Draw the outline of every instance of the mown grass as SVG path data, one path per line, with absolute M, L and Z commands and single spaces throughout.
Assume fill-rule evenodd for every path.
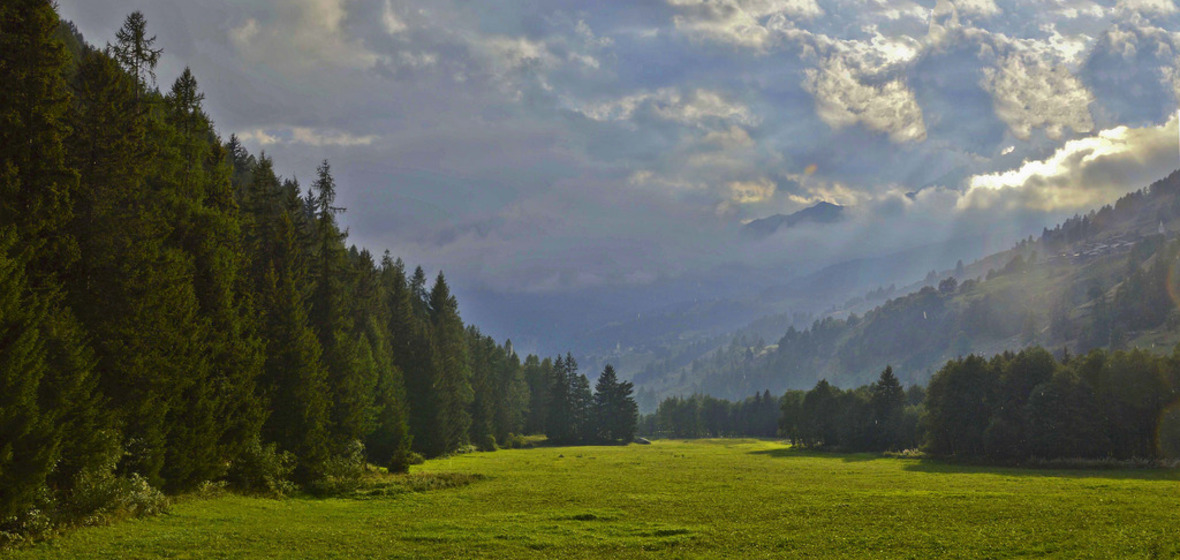
M 649 446 L 519 449 L 433 460 L 414 468 L 414 478 L 388 483 L 386 490 L 348 499 L 269 499 L 232 496 L 180 501 L 168 515 L 80 531 L 9 555 L 13 558 L 631 558 L 997 558 L 1026 556 L 1072 558 L 1180 558 L 1180 476 L 1174 470 L 1060 471 L 976 467 L 866 455 L 829 455 L 792 450 L 779 443 L 753 440 L 707 440 L 703 441 L 658 441 Z

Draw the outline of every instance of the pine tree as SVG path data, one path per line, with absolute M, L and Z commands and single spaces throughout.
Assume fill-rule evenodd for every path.
M 898 444 L 901 418 L 906 399 L 905 394 L 898 379 L 893 373 L 891 366 L 887 366 L 880 375 L 878 381 L 872 384 L 869 389 L 869 400 L 872 416 L 872 423 L 870 427 L 871 438 L 875 447 L 881 450 L 886 450 Z
M 567 353 L 565 362 L 567 371 L 566 378 L 569 385 L 568 391 L 570 412 L 571 436 L 572 441 L 583 443 L 593 438 L 593 398 L 587 376 L 578 373 L 576 362 L 571 354 Z
M 494 428 L 495 407 L 501 401 L 497 391 L 496 375 L 500 367 L 501 356 L 495 343 L 490 337 L 484 337 L 476 327 L 470 325 L 467 330 L 467 343 L 469 350 L 471 381 L 473 396 L 470 411 L 471 420 L 468 433 L 469 440 L 481 450 L 490 451 L 495 449 L 496 443 Z
M 553 365 L 551 359 L 547 358 L 541 360 L 535 355 L 527 356 L 523 365 L 523 375 L 528 391 L 527 399 L 528 405 L 528 412 L 525 419 L 524 433 L 535 434 L 542 434 L 547 433 L 547 424 L 550 412 L 551 393 L 550 389 Z
M 497 396 L 494 405 L 494 434 L 497 441 L 507 441 L 512 434 L 519 434 L 525 429 L 525 419 L 529 413 L 529 388 L 524 376 L 524 371 L 519 358 L 514 350 L 511 340 L 507 340 L 503 346 L 497 350 L 501 357 L 496 375 L 496 385 L 495 392 Z
M 308 193 L 307 207 L 314 220 L 314 239 L 316 244 L 311 275 L 315 288 L 310 301 L 310 321 L 323 349 L 322 359 L 328 372 L 328 384 L 332 402 L 331 411 L 331 429 L 334 440 L 341 443 L 363 439 L 370 429 L 370 415 L 376 378 L 370 350 L 369 363 L 364 363 L 360 341 L 349 312 L 346 292 L 351 279 L 344 243 L 346 236 L 337 226 L 335 216 L 345 209 L 334 206 L 337 190 L 328 162 L 324 161 L 317 169 L 317 179 Z
M 156 76 L 154 70 L 162 53 L 162 49 L 152 49 L 156 40 L 155 36 L 148 37 L 146 33 L 146 20 L 141 11 L 135 11 L 127 16 L 121 29 L 116 32 L 116 45 L 108 45 L 108 49 L 119 63 L 134 77 L 136 82 L 135 97 L 136 102 L 140 101 L 142 91 L 146 91 L 149 85 L 154 86 Z
M 633 386 L 631 382 L 620 382 L 612 365 L 607 365 L 595 384 L 594 405 L 594 439 L 605 442 L 630 442 L 634 437 L 638 421 L 638 408 L 632 396 Z
M 618 382 L 616 373 L 613 367 L 608 364 L 600 375 L 595 385 L 594 402 L 594 427 L 595 439 L 605 442 L 615 440 L 613 415 L 617 412 L 617 405 L 615 401 L 617 397 Z
M 0 104 L 0 224 L 10 224 L 16 227 L 15 256 L 29 267 L 30 281 L 39 287 L 45 277 L 64 270 L 77 260 L 76 239 L 62 232 L 70 219 L 78 173 L 67 164 L 64 140 L 68 133 L 67 112 L 70 106 L 70 94 L 62 76 L 66 61 L 64 49 L 53 37 L 59 21 L 52 6 L 44 0 L 19 0 L 5 3 L 0 9 Z
M 574 439 L 573 408 L 570 391 L 571 383 L 569 376 L 569 370 L 563 357 L 559 356 L 554 360 L 548 381 L 548 415 L 545 433 L 548 439 L 556 443 L 569 443 Z
M 385 323 L 382 330 L 387 335 L 392 368 L 379 379 L 377 403 L 378 409 L 378 425 L 370 444 L 378 446 L 372 451 L 383 456 L 388 453 L 391 469 L 398 472 L 409 468 L 406 463 L 415 438 L 410 432 L 412 424 L 412 406 L 407 371 L 417 363 L 416 357 L 425 350 L 418 345 L 423 330 L 414 315 L 405 273 L 404 263 L 399 259 L 395 262 L 387 252 L 382 259 L 380 278 L 382 287 L 381 294 L 384 301 Z
M 434 389 L 437 393 L 439 406 L 437 423 L 442 430 L 445 451 L 453 451 L 467 444 L 471 418 L 468 408 L 474 397 L 472 387 L 467 344 L 463 325 L 459 315 L 457 301 L 451 294 L 441 271 L 430 293 L 430 314 L 433 337 L 437 349 L 438 365 L 438 375 Z
M 57 455 L 60 440 L 54 435 L 53 410 L 41 410 L 39 400 L 40 386 L 48 368 L 45 343 L 40 326 L 46 314 L 45 301 L 40 301 L 29 291 L 21 262 L 10 255 L 17 241 L 13 227 L 0 229 L 0 340 L 4 340 L 4 350 L 0 357 L 0 491 L 0 520 L 18 514 L 31 507 L 48 474 Z
M 62 297 L 61 279 L 77 261 L 77 243 L 68 228 L 77 188 L 78 174 L 68 165 L 65 147 L 70 95 L 63 78 L 67 65 L 66 53 L 54 36 L 60 24 L 51 4 L 42 0 L 23 0 L 0 5 L 0 112 L 0 225 L 0 309 L 0 402 L 0 519 L 24 511 L 47 481 L 58 499 L 73 488 L 78 473 L 104 463 L 118 444 L 106 435 L 109 424 L 96 391 L 92 357 L 81 328 Z
M 319 343 L 307 320 L 305 298 L 299 287 L 305 276 L 292 220 L 285 211 L 279 218 L 265 282 L 265 289 L 260 296 L 260 303 L 265 312 L 263 337 L 266 342 L 266 360 L 260 385 L 271 412 L 263 426 L 264 440 L 278 443 L 281 448 L 295 454 L 299 460 L 295 475 L 299 481 L 308 482 L 322 476 L 324 464 L 330 454 L 328 425 L 330 403 L 327 392 L 327 375 L 321 364 Z
M 170 430 L 175 427 L 167 418 L 186 391 L 200 391 L 198 381 L 208 374 L 207 350 L 199 333 L 201 322 L 193 286 L 192 257 L 171 244 L 175 230 L 175 193 L 161 184 L 148 189 L 149 173 L 153 172 L 145 115 L 136 108 L 134 82 L 106 55 L 91 52 L 80 64 L 77 75 L 74 132 L 69 142 L 81 179 L 77 210 L 70 231 L 80 241 L 81 257 L 78 267 L 67 279 L 69 302 L 93 339 L 101 388 L 122 420 L 129 453 L 122 465 L 125 471 L 143 473 L 154 485 L 162 485 Z M 190 483 L 187 467 L 169 472 L 178 484 Z M 177 461 L 209 462 L 213 459 L 193 453 L 187 458 L 172 454 Z

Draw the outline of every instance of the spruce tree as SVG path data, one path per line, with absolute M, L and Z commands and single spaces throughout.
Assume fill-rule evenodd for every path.
M 474 397 L 472 387 L 466 336 L 458 311 L 457 301 L 451 294 L 444 275 L 440 272 L 430 293 L 430 313 L 433 337 L 437 349 L 438 365 L 438 377 L 434 388 L 439 406 L 437 421 L 442 430 L 445 451 L 453 451 L 467 444 L 471 418 L 468 408 Z
M 64 143 L 69 127 L 67 119 L 71 96 L 62 74 L 67 60 L 65 51 L 53 35 L 58 26 L 58 19 L 51 4 L 43 0 L 17 0 L 0 7 L 0 92 L 0 224 L 15 225 L 14 257 L 29 267 L 30 282 L 41 287 L 46 276 L 58 275 L 77 260 L 76 240 L 63 232 L 70 218 L 78 179 L 77 172 L 68 165 Z
M 321 364 L 319 343 L 307 320 L 305 296 L 299 286 L 305 276 L 293 222 L 290 215 L 284 212 L 279 217 L 263 291 L 260 295 L 260 303 L 265 312 L 263 338 L 266 342 L 266 359 L 259 387 L 269 404 L 270 414 L 263 426 L 264 440 L 278 443 L 281 448 L 295 454 L 298 459 L 295 477 L 305 483 L 323 476 L 323 467 L 330 453 L 328 424 L 330 403 L 327 391 L 327 375 Z
M 873 448 L 881 450 L 887 450 L 900 444 L 900 423 L 906 400 L 905 393 L 899 381 L 893 373 L 891 366 L 887 366 L 882 372 L 878 381 L 869 386 L 869 402 L 872 418 L 869 425 Z
M 576 369 L 572 369 L 568 375 L 570 386 L 569 392 L 571 409 L 572 439 L 577 442 L 584 443 L 594 438 L 593 412 L 593 398 L 588 379 L 585 375 L 577 373 Z M 567 367 L 573 362 L 572 357 L 567 355 Z
M 201 391 L 198 381 L 208 375 L 208 361 L 193 283 L 193 258 L 174 245 L 176 193 L 161 182 L 149 189 L 149 174 L 155 170 L 145 114 L 136 107 L 134 83 L 110 57 L 97 52 L 88 54 L 78 66 L 73 134 L 69 142 L 76 167 L 81 173 L 81 186 L 71 232 L 80 242 L 80 263 L 66 280 L 70 304 L 93 339 L 101 390 L 116 410 L 124 429 L 129 454 L 122 463 L 123 470 L 143 474 L 155 485 L 162 485 L 171 429 L 180 427 L 168 422 L 168 415 L 178 406 L 186 391 Z M 179 469 L 170 471 L 176 484 L 190 484 L 189 468 L 176 464 Z M 194 453 L 187 458 L 173 452 L 174 460 L 210 463 L 211 457 Z M 190 436 L 179 431 L 173 441 Z
M 510 340 L 496 350 L 500 356 L 498 370 L 495 374 L 495 392 L 497 396 L 494 405 L 494 434 L 497 441 L 507 441 L 510 435 L 522 433 L 525 427 L 525 420 L 529 412 L 529 388 L 524 375 L 524 370 Z
M 498 369 L 497 347 L 491 337 L 484 337 L 476 327 L 470 325 L 467 330 L 471 378 L 471 384 L 473 391 L 473 398 L 470 408 L 470 422 L 468 439 L 481 450 L 489 451 L 495 449 L 494 423 L 495 407 L 500 398 L 496 393 L 497 386 L 494 371 Z
M 638 420 L 638 408 L 632 396 L 633 386 L 630 382 L 619 382 L 614 368 L 607 364 L 595 385 L 593 422 L 595 438 L 601 441 L 610 442 L 620 441 L 629 442 L 634 438 Z
M 413 312 L 404 266 L 400 259 L 394 261 L 387 252 L 382 259 L 380 278 L 385 322 L 380 331 L 387 337 L 391 366 L 379 379 L 376 405 L 378 409 L 377 427 L 370 439 L 371 452 L 389 457 L 391 470 L 399 471 L 407 469 L 406 461 L 414 441 L 411 431 L 413 412 L 407 371 L 416 367 L 418 357 L 425 350 L 418 344 L 423 330 Z
M 317 169 L 317 178 L 308 193 L 307 206 L 313 220 L 315 247 L 311 270 L 311 278 L 315 286 L 310 302 L 310 320 L 323 350 L 323 361 L 328 373 L 328 381 L 331 400 L 331 429 L 334 440 L 341 443 L 363 439 L 370 428 L 370 414 L 376 378 L 370 350 L 369 363 L 364 363 L 358 337 L 348 307 L 347 291 L 352 279 L 343 243 L 346 236 L 337 225 L 335 216 L 344 209 L 335 206 L 336 188 L 328 162 L 324 161 Z
M 547 433 L 547 424 L 550 414 L 552 365 L 552 361 L 549 357 L 541 361 L 537 355 L 528 355 L 522 367 L 524 380 L 528 391 L 527 398 L 528 410 L 525 420 L 524 433 L 535 434 L 542 434 Z
M 4 349 L 0 356 L 0 491 L 0 520 L 20 513 L 31 507 L 52 467 L 60 442 L 53 430 L 54 410 L 41 410 L 39 401 L 40 385 L 48 370 L 46 348 L 40 326 L 47 312 L 44 300 L 40 301 L 29 291 L 21 260 L 12 256 L 16 240 L 14 227 L 0 228 L 0 340 L 4 340 Z
M 141 11 L 135 11 L 127 16 L 121 29 L 116 32 L 116 45 L 108 45 L 108 49 L 119 63 L 134 77 L 136 82 L 135 99 L 137 103 L 149 86 L 155 86 L 155 70 L 163 50 L 153 48 L 156 36 L 147 37 L 146 20 Z
M 554 361 L 547 381 L 548 389 L 548 414 L 545 433 L 548 439 L 556 443 L 570 443 L 574 437 L 572 405 L 570 391 L 571 385 L 565 360 L 559 355 Z
M 69 62 L 63 48 L 54 37 L 60 25 L 51 3 L 40 0 L 21 0 L 0 5 L 0 108 L 0 225 L 0 300 L 0 383 L 0 519 L 28 508 L 31 497 L 48 482 L 57 500 L 71 490 L 80 471 L 96 468 L 115 452 L 116 441 L 107 436 L 109 424 L 95 387 L 92 356 L 81 327 L 64 301 L 61 282 L 77 261 L 77 242 L 69 230 L 77 188 L 78 174 L 69 165 L 65 146 L 71 97 L 63 77 Z

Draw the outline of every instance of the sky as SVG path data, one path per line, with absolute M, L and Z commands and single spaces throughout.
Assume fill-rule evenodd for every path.
M 446 275 L 472 298 L 520 298 L 639 289 L 729 270 L 772 269 L 791 275 L 845 260 L 964 238 L 986 238 L 996 251 L 1071 214 L 1095 208 L 1180 168 L 1177 109 L 1180 92 L 1180 9 L 1173 0 L 498 0 L 58 0 L 60 12 L 93 44 L 106 44 L 129 12 L 141 9 L 165 53 L 157 72 L 163 90 L 188 65 L 205 93 L 205 107 L 224 138 L 235 133 L 253 153 L 271 154 L 280 173 L 308 184 L 322 159 L 331 162 L 352 242 Z M 846 205 L 849 218 L 837 224 L 793 228 L 759 241 L 738 235 L 743 223 L 801 209 L 822 201 Z M 469 317 L 488 307 L 471 300 Z

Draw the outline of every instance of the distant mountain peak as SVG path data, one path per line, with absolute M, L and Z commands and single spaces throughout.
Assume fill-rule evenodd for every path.
M 788 215 L 778 214 L 752 221 L 745 225 L 742 230 L 743 236 L 758 239 L 764 238 L 783 228 L 790 228 L 803 223 L 816 223 L 821 224 L 838 222 L 843 218 L 844 206 L 822 201 L 815 205 Z

